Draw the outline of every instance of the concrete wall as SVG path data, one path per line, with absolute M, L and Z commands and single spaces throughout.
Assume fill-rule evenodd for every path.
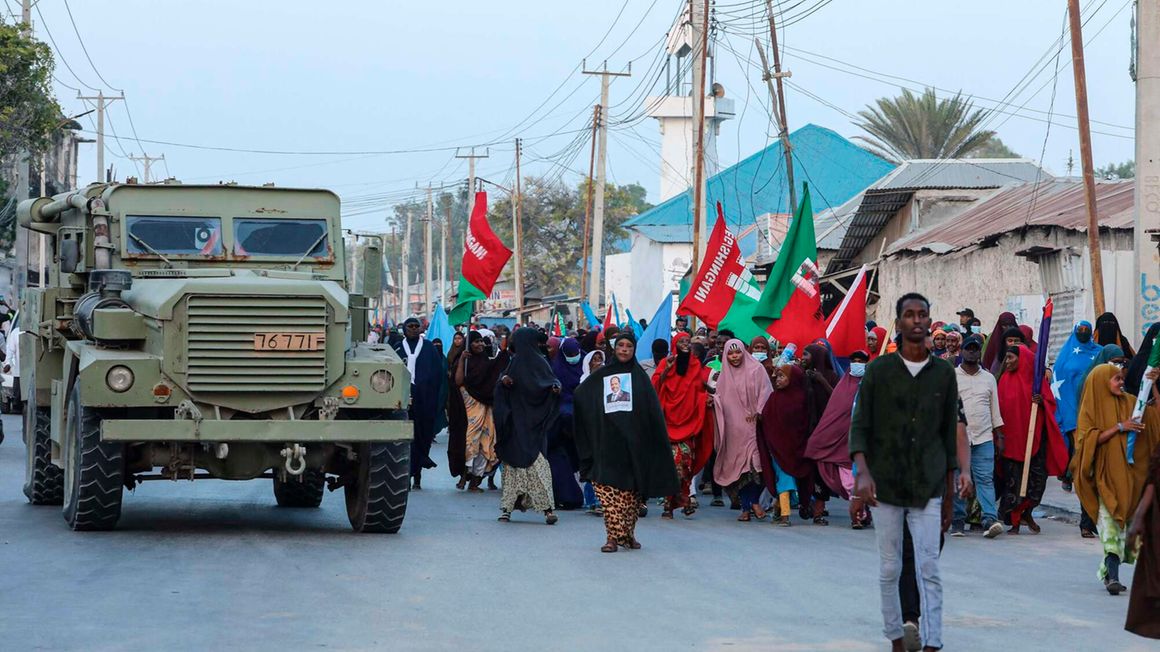
M 936 320 L 957 322 L 956 312 L 967 307 L 972 308 L 988 334 L 1002 311 L 1023 312 L 1025 322 L 1038 330 L 1045 289 L 1038 262 L 1014 253 L 1035 245 L 1062 249 L 1070 247 L 1086 252 L 1086 237 L 1084 233 L 1053 228 L 1034 229 L 1023 235 L 1012 233 L 1005 235 L 993 247 L 968 249 L 941 255 L 905 252 L 888 257 L 879 267 L 878 282 L 882 300 L 868 311 L 868 317 L 884 325 L 892 321 L 894 301 L 904 293 L 913 291 L 924 294 L 932 303 L 932 316 Z M 1119 315 L 1125 334 L 1135 332 L 1132 317 L 1133 287 L 1131 283 L 1132 243 L 1130 230 L 1120 230 L 1102 237 L 1102 251 L 1107 309 Z M 1079 318 L 1094 321 L 1090 291 L 1090 270 L 1085 252 L 1082 258 L 1082 288 L 1068 295 L 1053 321 L 1053 342 L 1057 328 L 1068 331 Z

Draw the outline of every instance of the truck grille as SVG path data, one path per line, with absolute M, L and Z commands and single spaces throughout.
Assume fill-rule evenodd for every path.
M 316 392 L 324 389 L 326 381 L 326 351 L 254 351 L 254 335 L 260 332 L 325 332 L 328 321 L 327 303 L 322 297 L 282 297 L 190 295 L 188 299 L 187 380 L 190 391 L 198 392 Z

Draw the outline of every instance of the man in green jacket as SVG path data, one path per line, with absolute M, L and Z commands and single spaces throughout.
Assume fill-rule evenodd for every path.
M 896 353 L 881 356 L 868 365 L 856 399 L 848 445 L 855 469 L 855 494 L 874 509 L 875 529 L 880 556 L 880 586 L 884 631 L 896 651 L 903 651 L 903 626 L 899 592 L 899 579 L 902 568 L 904 521 L 909 527 L 914 543 L 922 600 L 921 632 L 926 650 L 940 650 L 942 588 L 938 564 L 940 533 L 950 521 L 952 504 L 941 499 L 953 490 L 954 471 L 959 467 L 956 454 L 957 404 L 958 396 L 954 369 L 947 361 L 931 356 L 925 344 L 931 323 L 928 299 L 912 292 L 901 297 L 896 304 L 896 330 L 903 340 Z

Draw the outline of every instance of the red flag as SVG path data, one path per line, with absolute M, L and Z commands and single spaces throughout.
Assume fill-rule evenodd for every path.
M 465 235 L 464 250 L 457 300 L 448 319 L 452 325 L 470 322 L 474 302 L 487 299 L 494 288 L 495 283 L 512 253 L 492 231 L 487 221 L 487 196 L 485 192 L 477 192 L 468 231 Z
M 867 350 L 866 334 L 867 272 L 867 267 L 863 265 L 850 289 L 838 307 L 831 313 L 826 323 L 826 336 L 836 356 L 846 357 L 858 350 Z
M 615 324 L 615 319 L 613 313 L 612 306 L 611 304 L 607 307 L 606 316 L 602 326 L 602 332 L 607 332 L 609 327 Z
M 681 315 L 693 315 L 701 319 L 710 328 L 730 328 L 739 338 L 747 342 L 763 334 L 761 328 L 752 320 L 752 309 L 761 295 L 761 291 L 746 265 L 735 235 L 728 229 L 721 204 L 717 202 L 718 216 L 707 246 L 705 256 L 688 291 L 683 297 L 677 311 Z

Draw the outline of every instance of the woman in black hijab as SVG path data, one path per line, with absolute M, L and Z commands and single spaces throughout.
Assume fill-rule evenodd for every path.
M 466 338 L 462 333 L 456 332 L 453 337 L 451 346 L 447 353 L 449 385 L 447 410 L 448 416 L 448 435 L 447 452 L 450 475 L 459 478 L 457 488 L 463 491 L 469 479 L 466 469 L 466 446 L 467 416 L 460 386 L 455 381 L 457 367 L 466 347 Z
M 1096 343 L 1102 346 L 1112 344 L 1120 346 L 1126 357 L 1130 358 L 1134 356 L 1135 352 L 1128 339 L 1123 334 L 1117 319 L 1113 313 L 1105 312 L 1097 318 L 1094 335 Z
M 574 427 L 580 462 L 581 478 L 592 482 L 603 507 L 607 541 L 600 551 L 611 553 L 622 547 L 638 550 L 642 545 L 635 539 L 635 527 L 640 505 L 649 498 L 673 495 L 680 490 L 662 410 L 651 380 L 635 360 L 636 343 L 630 333 L 620 333 L 614 341 L 613 354 L 606 364 L 581 383 L 574 395 Z
M 541 349 L 542 334 L 531 328 L 517 328 L 512 335 L 512 359 L 495 389 L 494 415 L 497 437 L 496 451 L 502 463 L 501 522 L 508 522 L 514 509 L 525 511 L 529 509 L 544 512 L 548 526 L 556 523 L 551 468 L 545 456 L 547 439 L 559 416 L 559 397 L 561 385 Z
M 467 346 L 456 365 L 455 383 L 460 387 L 467 422 L 464 451 L 465 469 L 469 482 L 468 491 L 481 492 L 480 485 L 484 477 L 490 478 L 497 464 L 495 449 L 495 432 L 493 410 L 496 382 L 509 361 L 507 351 L 501 351 L 492 358 L 491 351 L 493 344 L 488 337 L 478 331 L 469 331 L 467 341 Z
M 1160 333 L 1160 321 L 1151 325 L 1145 335 L 1139 350 L 1132 358 L 1125 372 L 1124 392 L 1134 395 L 1138 395 L 1148 361 L 1153 349 L 1153 345 L 1156 338 Z

